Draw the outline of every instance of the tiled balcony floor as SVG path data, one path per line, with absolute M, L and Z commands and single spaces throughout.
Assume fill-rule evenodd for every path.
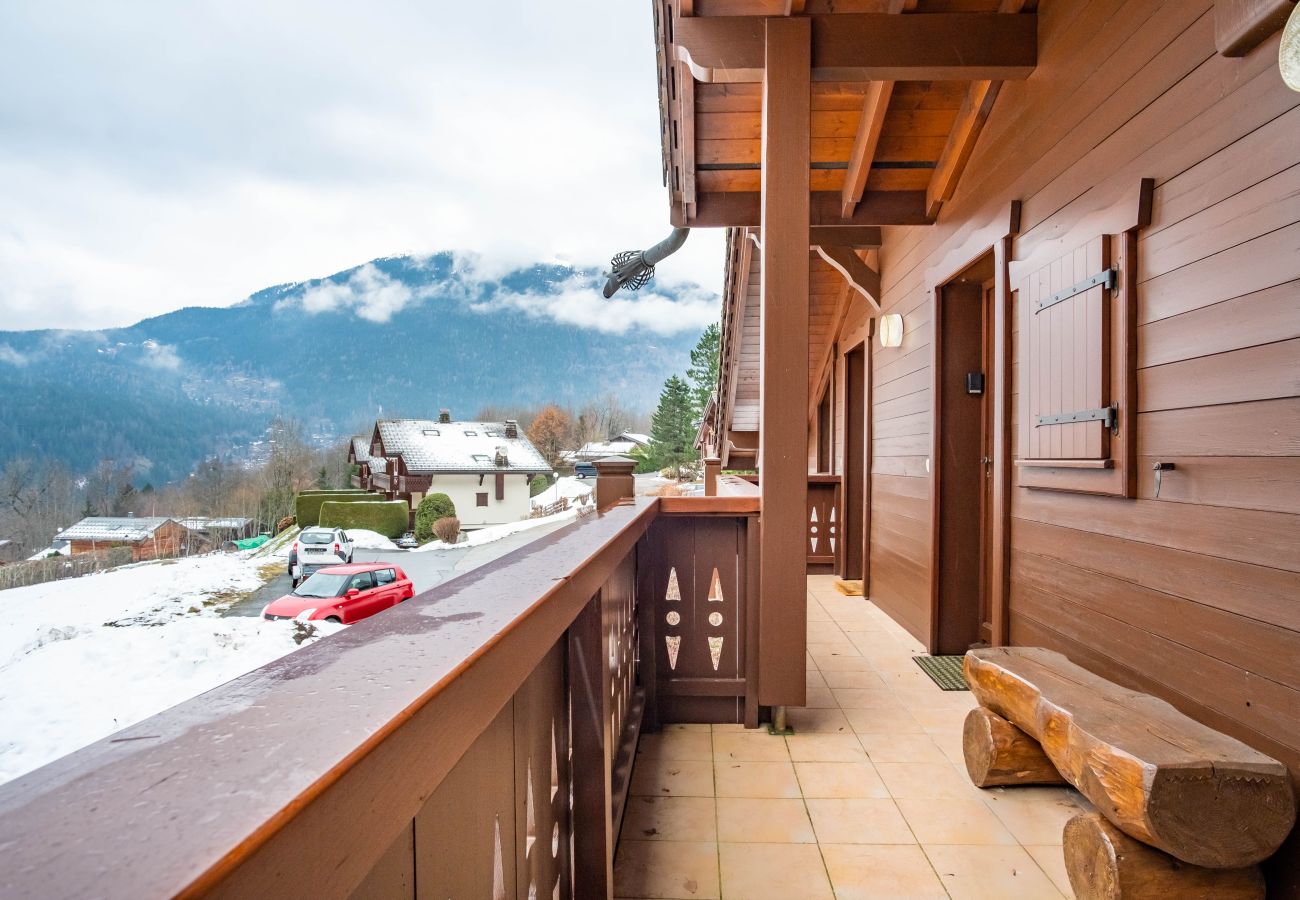
M 1017 900 L 1071 897 L 1060 848 L 1063 824 L 1087 804 L 1073 789 L 1036 787 L 979 789 L 970 784 L 961 756 L 961 722 L 974 701 L 969 692 L 942 692 L 911 660 L 922 647 L 869 601 L 837 594 L 830 576 L 809 577 L 808 707 L 788 712 L 797 734 L 784 738 L 732 726 L 685 725 L 642 737 L 616 860 L 617 898 L 724 898 L 728 900 L 848 898 L 983 898 Z

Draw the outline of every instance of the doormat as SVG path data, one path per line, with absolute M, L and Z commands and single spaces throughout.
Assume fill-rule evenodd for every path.
M 836 580 L 835 585 L 836 590 L 845 595 L 850 596 L 863 596 L 863 582 L 860 580 Z
M 969 690 L 963 671 L 963 656 L 955 655 L 951 656 L 914 656 L 913 660 L 943 691 L 960 691 Z

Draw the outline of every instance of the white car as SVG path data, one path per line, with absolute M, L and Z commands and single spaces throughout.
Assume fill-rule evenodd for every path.
M 353 559 L 353 542 L 342 529 L 316 526 L 303 529 L 290 549 L 288 571 L 292 583 L 295 587 L 318 569 L 323 567 L 351 563 Z

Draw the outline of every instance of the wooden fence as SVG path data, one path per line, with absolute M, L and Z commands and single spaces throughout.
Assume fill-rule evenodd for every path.
M 35 585 L 79 576 L 113 568 L 133 562 L 131 547 L 118 547 L 71 556 L 58 556 L 8 565 L 0 566 L 0 590 Z

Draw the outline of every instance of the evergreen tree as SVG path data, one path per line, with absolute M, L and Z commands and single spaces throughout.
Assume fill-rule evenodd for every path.
M 683 379 L 675 375 L 667 380 L 661 393 L 658 406 L 652 418 L 650 454 L 656 467 L 664 468 L 668 467 L 677 468 L 695 458 L 695 451 L 693 446 L 695 431 L 691 389 Z
M 697 420 L 701 417 L 711 395 L 717 389 L 719 377 L 720 331 L 718 324 L 711 324 L 704 332 L 696 346 L 690 353 L 691 363 L 687 373 L 691 385 L 692 417 Z

